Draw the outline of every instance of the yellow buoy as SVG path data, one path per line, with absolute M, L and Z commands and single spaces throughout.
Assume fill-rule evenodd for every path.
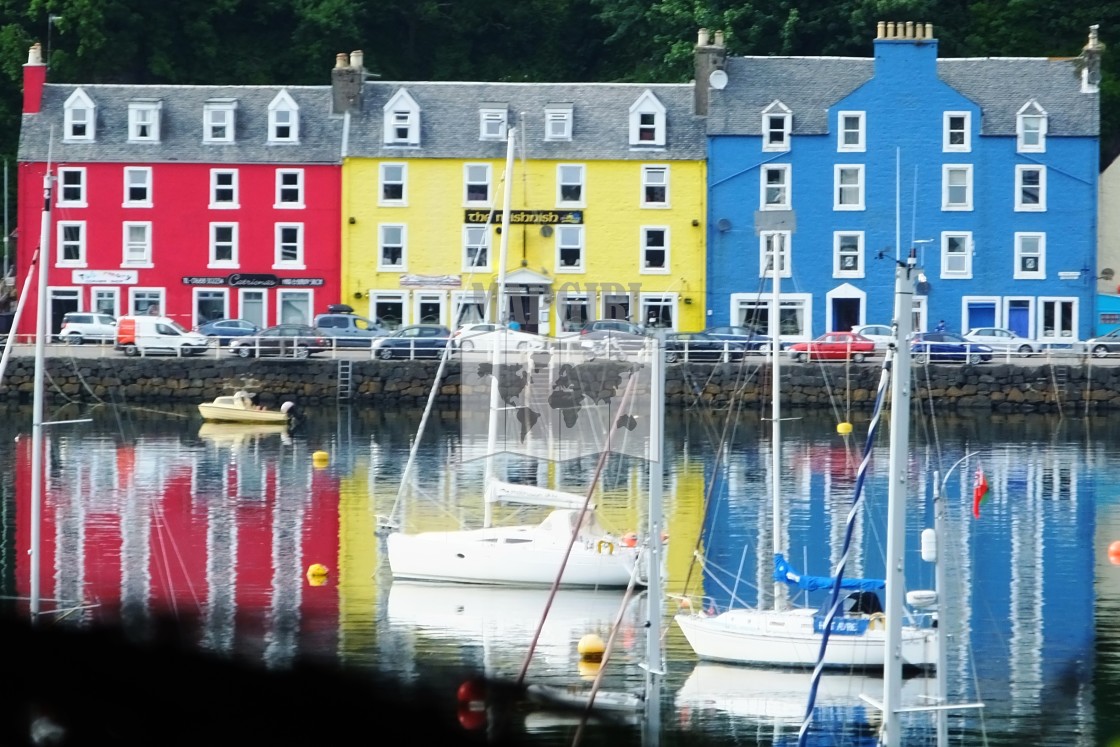
M 321 586 L 325 584 L 330 570 L 324 564 L 315 563 L 309 566 L 306 574 L 308 581 L 311 586 Z
M 321 451 L 315 451 L 312 456 L 313 465 L 317 467 L 325 467 L 329 462 L 329 456 L 327 452 L 319 450 Z
M 578 643 L 577 650 L 582 660 L 589 661 L 600 661 L 605 650 L 605 645 L 601 637 L 592 633 L 583 636 Z
M 839 422 L 836 427 L 837 433 L 843 435 L 849 435 L 852 431 L 852 424 L 848 422 Z
M 602 667 L 601 661 L 590 661 L 582 658 L 578 663 L 577 667 L 580 677 L 584 679 L 594 679 L 599 673 Z

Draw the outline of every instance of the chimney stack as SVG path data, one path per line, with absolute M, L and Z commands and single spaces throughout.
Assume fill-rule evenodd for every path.
M 23 68 L 23 113 L 32 114 L 41 112 L 43 92 L 47 76 L 47 67 L 43 60 L 41 45 L 37 41 L 29 49 L 27 62 Z
M 1082 69 L 1082 83 L 1081 90 L 1085 93 L 1098 93 L 1101 79 L 1101 59 L 1105 45 L 1099 41 L 1098 32 L 1099 25 L 1091 25 L 1088 41 L 1082 51 L 1081 57 Z
M 726 56 L 726 50 L 724 46 L 724 35 L 722 31 L 716 31 L 712 42 L 708 29 L 701 28 L 698 34 L 698 40 L 694 55 L 694 114 L 704 116 L 708 115 L 710 87 L 710 75 L 716 70 L 720 70 L 724 67 Z
M 362 88 L 365 76 L 363 64 L 363 52 L 355 51 L 349 54 L 343 53 L 337 53 L 335 66 L 331 72 L 332 100 L 332 114 L 359 113 L 362 108 Z

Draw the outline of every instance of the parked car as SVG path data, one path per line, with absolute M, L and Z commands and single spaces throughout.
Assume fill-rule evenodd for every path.
M 853 327 L 851 331 L 872 340 L 875 344 L 876 349 L 883 352 L 893 342 L 895 337 L 892 325 L 886 324 L 865 324 Z
M 112 316 L 107 314 L 91 312 L 71 312 L 64 314 L 58 340 L 74 345 L 82 344 L 87 341 L 102 343 L 111 343 L 115 341 L 117 320 Z
M 370 348 L 374 339 L 384 336 L 390 332 L 378 321 L 369 319 L 363 316 L 352 313 L 326 313 L 315 316 L 313 324 L 319 334 L 331 338 L 337 347 L 347 347 Z
M 940 331 L 916 333 L 911 339 L 910 349 L 914 362 L 921 364 L 932 362 L 966 362 L 974 364 L 992 360 L 993 349 L 988 345 L 971 341 L 959 333 L 944 331 Z
M 641 325 L 619 319 L 602 319 L 584 323 L 579 332 L 580 347 L 600 355 L 605 354 L 609 351 L 630 352 L 642 349 L 648 341 L 647 329 Z
M 211 339 L 195 331 L 188 330 L 171 318 L 157 315 L 144 314 L 135 316 L 127 315 L 117 320 L 115 344 L 115 348 L 129 357 L 159 353 L 171 354 L 179 356 L 200 355 L 206 352 L 212 343 Z
M 789 357 L 801 362 L 816 360 L 849 360 L 859 363 L 875 353 L 875 343 L 871 339 L 852 332 L 835 331 L 823 334 L 810 341 L 791 344 L 788 349 Z
M 235 338 L 256 335 L 262 330 L 256 323 L 241 319 L 219 319 L 200 324 L 195 331 L 208 337 L 216 337 L 220 346 L 226 346 Z
M 765 353 L 771 348 L 771 338 L 748 325 L 723 326 L 709 327 L 702 332 L 705 336 L 742 344 L 747 351 Z
M 988 345 L 996 352 L 1015 353 L 1026 355 L 1037 353 L 1043 351 L 1043 344 L 1035 340 L 1024 337 L 1010 329 L 997 327 L 977 327 L 969 330 L 964 336 L 968 340 Z
M 465 352 L 474 351 L 492 351 L 496 348 L 508 351 L 541 350 L 547 348 L 547 341 L 538 335 L 511 328 L 497 323 L 473 323 L 462 325 L 451 334 L 450 343 L 454 349 Z
M 304 324 L 286 323 L 267 328 L 252 336 L 246 336 L 233 340 L 229 346 L 231 352 L 243 358 L 273 356 L 291 357 L 302 359 L 330 349 L 332 345 L 329 339 L 321 335 L 314 327 Z
M 1085 349 L 1092 357 L 1101 358 L 1120 352 L 1120 327 L 1119 327 L 1103 335 L 1089 339 L 1084 343 Z
M 436 358 L 441 357 L 451 335 L 451 330 L 445 326 L 433 324 L 416 324 L 402 327 L 387 335 L 374 339 L 371 353 L 378 358 L 385 360 L 396 358 Z
M 741 361 L 745 356 L 747 349 L 746 343 L 715 337 L 702 332 L 692 333 L 668 333 L 664 335 L 665 357 L 667 362 L 685 361 L 692 362 L 716 362 L 724 360 Z

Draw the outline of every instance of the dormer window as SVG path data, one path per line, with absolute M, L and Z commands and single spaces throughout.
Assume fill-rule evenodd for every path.
M 792 114 L 789 108 L 779 101 L 775 101 L 763 110 L 762 123 L 763 151 L 789 151 L 791 143 L 790 139 L 792 127 Z
M 1017 117 L 1017 152 L 1045 152 L 1048 121 L 1047 112 L 1033 99 L 1019 110 Z
M 549 104 L 545 110 L 545 141 L 568 141 L 572 140 L 573 110 L 571 104 Z
M 504 108 L 492 107 L 485 107 L 480 110 L 480 141 L 506 140 L 508 110 Z
M 664 146 L 666 138 L 666 111 L 664 106 L 652 92 L 647 90 L 640 96 L 630 108 L 629 142 L 631 146 Z
M 230 99 L 216 99 L 205 102 L 204 107 L 204 121 L 203 142 L 213 143 L 228 142 L 234 142 L 235 124 L 236 100 Z
M 417 103 L 405 89 L 400 89 L 386 104 L 383 110 L 384 114 L 384 122 L 383 143 L 388 146 L 418 146 L 420 142 L 420 109 Z
M 134 142 L 158 142 L 160 138 L 160 116 L 162 103 L 157 100 L 136 100 L 129 103 L 129 125 L 128 140 Z
M 95 118 L 96 108 L 92 100 L 82 89 L 78 87 L 64 103 L 64 141 L 82 141 L 93 142 L 95 133 Z
M 280 91 L 269 105 L 268 120 L 268 139 L 270 143 L 297 143 L 299 139 L 299 107 L 286 91 Z

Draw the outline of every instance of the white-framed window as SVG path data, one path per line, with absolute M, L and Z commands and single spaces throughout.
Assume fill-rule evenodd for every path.
M 405 88 L 396 92 L 384 106 L 383 111 L 384 130 L 383 135 L 383 143 L 388 146 L 418 146 L 420 142 L 420 107 Z
M 942 232 L 941 237 L 941 279 L 968 279 L 972 277 L 972 232 Z
M 557 206 L 562 207 L 583 207 L 585 203 L 584 187 L 585 177 L 585 167 L 581 164 L 557 164 Z
M 591 303 L 587 293 L 570 291 L 563 287 L 557 294 L 557 306 L 560 319 L 560 332 L 570 332 L 579 330 L 586 322 L 590 321 L 590 313 Z
M 378 271 L 402 272 L 406 270 L 407 248 L 407 227 L 403 224 L 381 224 L 378 231 L 379 239 L 378 262 Z
M 773 258 L 778 257 L 778 275 L 783 278 L 791 276 L 790 262 L 791 254 L 791 231 L 760 231 L 759 236 L 759 277 L 764 278 L 773 277 Z
M 639 266 L 641 273 L 664 274 L 668 273 L 670 268 L 670 229 L 666 226 L 644 226 L 640 228 L 641 244 L 641 260 Z
M 838 127 L 837 150 L 841 152 L 866 152 L 866 116 L 864 112 L 842 111 L 838 113 Z
M 652 91 L 647 90 L 630 106 L 629 129 L 629 142 L 631 146 L 664 146 L 666 130 L 666 110 L 664 106 Z
M 557 104 L 545 106 L 545 141 L 570 141 L 572 137 L 573 125 L 573 110 L 570 104 L 561 105 Z
M 407 294 L 399 292 L 380 292 L 371 291 L 370 298 L 370 307 L 374 318 L 380 321 L 389 329 L 397 329 L 408 321 L 406 314 L 407 306 L 406 302 Z
M 129 121 L 128 138 L 130 142 L 160 142 L 160 118 L 162 102 L 157 100 L 137 100 L 129 103 Z
M 64 129 L 63 140 L 71 142 L 93 142 L 95 137 L 96 107 L 93 100 L 79 87 L 69 96 L 64 104 Z
M 299 106 L 286 90 L 281 90 L 270 103 L 268 109 L 268 143 L 298 143 L 300 134 Z
M 670 208 L 669 197 L 669 166 L 655 165 L 642 165 L 641 170 L 641 208 Z
M 946 211 L 969 211 L 973 209 L 973 168 L 971 164 L 943 164 L 942 169 L 943 174 L 942 203 L 942 209 Z
M 1046 210 L 1046 167 L 1039 165 L 1016 165 L 1015 170 L 1015 211 L 1041 212 Z
M 1046 138 L 1048 127 L 1048 114 L 1033 98 L 1023 106 L 1017 114 L 1017 152 L 1046 152 Z
M 480 140 L 486 141 L 505 140 L 507 131 L 508 109 L 504 108 L 484 108 L 479 111 L 480 121 Z
M 279 324 L 308 324 L 312 321 L 313 297 L 313 292 L 302 290 L 280 290 L 277 294 L 277 298 L 279 318 Z
M 225 169 L 211 169 L 210 174 L 210 209 L 234 209 L 239 208 L 239 184 L 238 171 Z
M 269 326 L 268 319 L 268 294 L 265 290 L 257 289 L 239 289 L 239 310 L 237 317 L 251 322 L 263 328 Z
M 805 341 L 812 338 L 811 322 L 812 316 L 812 293 L 784 292 L 780 293 L 777 326 L 778 337 L 783 342 Z M 769 336 L 773 331 L 771 324 L 770 309 L 772 293 L 731 293 L 730 302 L 730 318 L 738 324 L 750 324 Z
M 833 273 L 834 277 L 864 277 L 864 231 L 836 231 L 834 235 L 834 266 Z
M 57 204 L 60 207 L 87 207 L 87 190 L 86 168 L 72 168 L 68 167 L 58 169 L 59 192 Z
M 1014 279 L 1044 279 L 1046 275 L 1046 234 L 1037 232 L 1016 232 L 1014 236 L 1015 246 L 1015 262 Z
M 676 310 L 678 303 L 678 293 L 667 293 L 647 294 L 643 293 L 639 295 L 640 313 L 639 320 L 649 329 L 660 329 L 672 331 L 676 329 Z
M 463 271 L 488 271 L 490 267 L 489 257 L 490 239 L 490 225 L 468 225 L 463 228 L 464 251 L 463 256 Z
M 776 100 L 763 110 L 762 117 L 763 151 L 789 151 L 791 146 L 792 118 L 791 110 L 780 101 Z
M 116 317 L 120 315 L 119 297 L 120 298 L 119 288 L 93 288 L 91 291 L 92 310 L 97 313 L 101 313 Z
M 123 169 L 124 183 L 124 194 L 123 207 L 152 207 L 152 186 L 153 172 L 151 167 L 127 167 Z
M 159 314 L 166 310 L 164 289 L 160 288 L 144 288 L 130 287 L 128 293 L 129 299 L 128 314 L 133 315 Z
M 305 207 L 304 198 L 304 169 L 278 169 L 276 173 L 276 202 L 274 207 L 280 209 L 301 209 Z
M 380 183 L 379 196 L 379 205 L 386 206 L 407 206 L 407 180 L 408 168 L 406 163 L 381 163 L 379 167 L 379 179 Z
M 204 103 L 203 143 L 214 143 L 235 142 L 235 115 L 237 107 L 236 99 L 215 99 Z
M 461 325 L 485 322 L 487 303 L 487 296 L 485 292 L 475 291 L 451 291 L 451 299 L 453 327 L 457 327 Z
M 835 191 L 834 196 L 834 209 L 841 211 L 865 210 L 864 165 L 860 164 L 853 165 L 839 164 L 834 166 Z
M 86 221 L 60 221 L 57 225 L 57 267 L 85 267 L 87 263 L 86 244 L 87 238 Z
M 490 164 L 469 163 L 464 165 L 464 202 L 466 206 L 490 206 L 491 175 L 492 171 Z
M 760 169 L 760 210 L 789 210 L 791 205 L 791 166 L 787 164 L 766 165 Z
M 123 227 L 123 240 L 122 267 L 153 267 L 152 246 L 152 222 L 124 222 Z
M 413 296 L 413 317 L 417 323 L 432 324 L 446 324 L 448 295 L 444 292 L 433 292 L 416 291 Z
M 971 112 L 963 111 L 949 111 L 943 113 L 943 152 L 971 152 Z
M 239 266 L 238 223 L 211 223 L 209 232 L 210 240 L 210 248 L 209 267 L 226 268 L 234 268 Z
M 275 227 L 275 254 L 274 267 L 288 269 L 301 269 L 305 268 L 304 247 L 304 223 L 278 223 Z
M 555 228 L 557 257 L 556 262 L 556 269 L 557 273 L 572 272 L 584 272 L 584 226 L 560 225 Z
M 1038 297 L 1039 306 L 1041 333 L 1038 339 L 1056 340 L 1064 342 L 1077 339 L 1077 335 L 1079 311 L 1079 301 L 1076 297 L 1072 298 L 1050 297 Z

